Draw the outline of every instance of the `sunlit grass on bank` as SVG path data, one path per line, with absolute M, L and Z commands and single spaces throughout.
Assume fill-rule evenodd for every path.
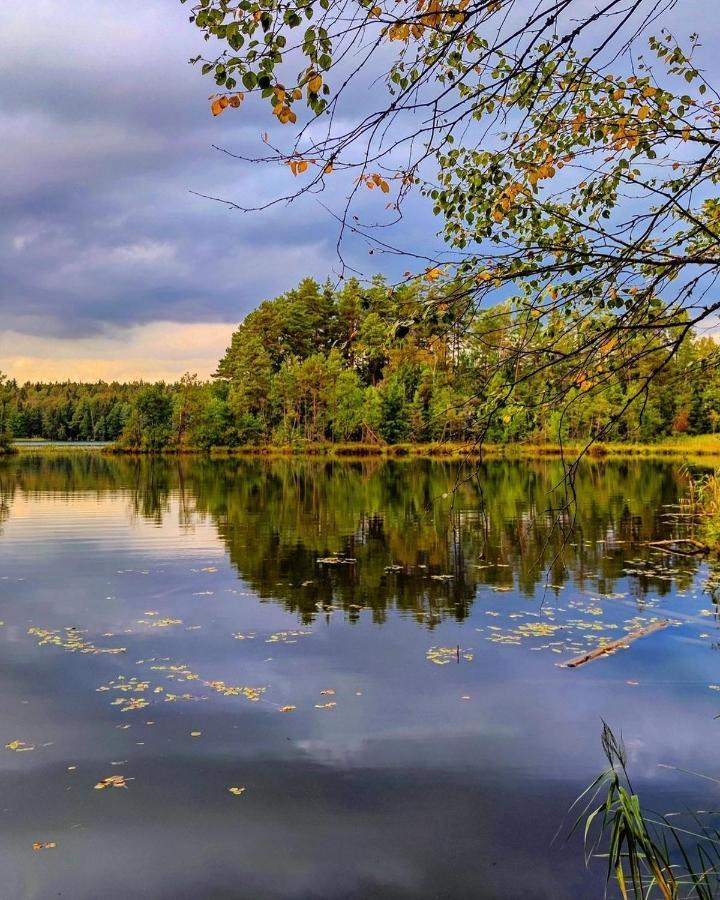
M 562 444 L 553 442 L 481 443 L 438 442 L 389 444 L 313 442 L 300 441 L 285 445 L 257 444 L 229 447 L 214 447 L 208 450 L 186 449 L 180 453 L 203 454 L 218 456 L 311 456 L 344 458 L 361 457 L 387 457 L 391 458 L 416 457 L 461 459 L 487 457 L 522 458 L 564 457 L 572 460 L 582 454 L 595 458 L 612 457 L 665 457 L 685 460 L 695 457 L 720 457 L 720 435 L 700 435 L 696 436 L 672 438 L 655 443 L 598 442 L 591 444 L 576 442 Z M 134 452 L 111 446 L 109 452 Z
M 441 441 L 425 443 L 376 444 L 357 442 L 340 443 L 299 441 L 291 444 L 255 444 L 227 447 L 168 449 L 155 454 L 170 456 L 187 455 L 221 457 L 241 456 L 246 457 L 292 457 L 297 456 L 348 459 L 369 457 L 399 459 L 406 458 L 434 458 L 460 461 L 483 458 L 525 458 L 529 459 L 562 458 L 571 461 L 582 455 L 594 459 L 611 458 L 667 458 L 687 462 L 720 459 L 720 435 L 699 435 L 670 438 L 652 443 L 599 442 L 590 444 L 586 442 L 571 442 L 567 443 L 526 441 L 506 444 Z M 0 446 L 0 454 L 18 452 L 22 453 L 95 452 L 134 455 L 145 455 L 142 451 L 125 449 L 115 444 L 101 444 L 65 442 L 25 441 L 16 445 L 8 441 L 6 446 Z M 717 502 L 720 510 L 720 488 Z

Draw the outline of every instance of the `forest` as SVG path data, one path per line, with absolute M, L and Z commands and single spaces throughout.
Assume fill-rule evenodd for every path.
M 4 378 L 0 383 L 0 432 L 15 438 L 40 438 L 59 441 L 112 441 L 123 450 L 148 452 L 196 450 L 253 445 L 301 446 L 305 444 L 362 442 L 372 444 L 487 441 L 496 443 L 607 440 L 649 443 L 675 435 L 716 433 L 720 428 L 720 382 L 718 344 L 714 339 L 691 334 L 667 363 L 659 364 L 640 333 L 630 336 L 622 350 L 622 365 L 604 368 L 602 357 L 578 367 L 575 343 L 594 328 L 606 328 L 610 313 L 597 312 L 573 329 L 559 329 L 552 316 L 538 318 L 533 331 L 515 317 L 512 300 L 484 309 L 468 304 L 459 290 L 437 283 L 432 275 L 394 288 L 378 275 L 369 285 L 350 279 L 339 287 L 305 278 L 294 290 L 262 303 L 242 321 L 210 382 L 188 374 L 175 383 L 18 383 Z M 536 355 L 525 378 L 518 346 L 546 343 L 554 328 L 561 330 L 550 365 L 538 368 Z M 572 365 L 563 365 L 563 341 Z

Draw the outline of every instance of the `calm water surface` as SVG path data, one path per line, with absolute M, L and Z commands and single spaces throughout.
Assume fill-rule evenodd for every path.
M 575 796 L 604 767 L 599 740 L 602 718 L 624 734 L 636 788 L 660 812 L 719 804 L 718 787 L 657 765 L 666 764 L 718 775 L 720 659 L 715 605 L 703 587 L 709 572 L 694 560 L 657 554 L 644 543 L 669 533 L 668 515 L 685 486 L 678 468 L 654 462 L 588 464 L 579 471 L 576 532 L 564 542 L 546 511 L 561 473 L 556 463 L 492 462 L 471 474 L 440 462 L 140 461 L 77 455 L 16 458 L 0 466 L 0 748 L 0 792 L 0 898 L 173 898 L 304 898 L 578 898 L 603 896 L 602 864 L 586 869 L 578 841 L 552 840 Z M 676 623 L 617 654 L 574 671 L 557 665 L 581 650 L 664 616 Z M 125 779 L 126 788 L 93 786 L 115 775 Z M 55 842 L 58 846 L 35 852 L 33 842 Z

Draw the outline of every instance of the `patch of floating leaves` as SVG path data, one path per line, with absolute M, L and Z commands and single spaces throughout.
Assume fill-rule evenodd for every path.
M 472 661 L 474 657 L 472 652 L 467 649 L 463 649 L 458 646 L 454 647 L 431 646 L 427 651 L 426 656 L 427 660 L 437 665 L 446 665 L 452 662 L 459 662 L 461 658 L 467 661 Z
M 150 701 L 143 696 L 149 693 L 159 695 L 156 700 L 164 702 L 177 702 L 181 701 L 196 702 L 209 699 L 205 697 L 187 692 L 181 693 L 170 692 L 162 685 L 152 686 L 150 681 L 132 677 L 121 676 L 95 689 L 100 692 L 114 691 L 122 694 L 111 702 L 111 706 L 119 706 L 123 712 L 141 709 L 150 705 Z M 225 696 L 242 696 L 246 699 L 255 702 L 260 699 L 266 688 L 232 685 L 220 680 L 206 681 L 184 664 L 154 664 L 149 667 L 154 672 L 163 672 L 168 680 L 176 682 L 195 682 Z M 148 660 L 138 660 L 136 664 L 156 663 L 155 658 Z M 121 696 L 129 694 L 140 696 Z
M 54 849 L 57 847 L 57 843 L 53 841 L 45 842 L 35 841 L 32 846 L 33 851 L 39 851 L 49 849 Z
M 279 642 L 288 643 L 297 643 L 297 638 L 299 637 L 312 635 L 313 631 L 303 630 L 295 630 L 293 631 L 282 631 L 271 634 L 269 638 L 266 639 L 265 643 L 275 643 Z
M 225 696 L 237 696 L 241 695 L 252 702 L 257 702 L 266 690 L 266 688 L 258 688 L 254 687 L 227 685 L 224 681 L 217 680 L 204 683 L 213 690 Z
M 99 647 L 82 637 L 88 631 L 81 631 L 72 626 L 59 630 L 51 630 L 34 627 L 28 628 L 28 634 L 37 638 L 38 646 L 52 645 L 60 647 L 69 652 L 78 652 L 86 654 L 118 654 L 127 652 L 125 647 L 112 648 L 108 647 Z
M 131 711 L 143 708 L 149 706 L 149 702 L 143 698 L 137 698 L 133 697 L 129 698 L 124 698 L 120 697 L 112 701 L 111 705 L 121 705 L 121 712 Z

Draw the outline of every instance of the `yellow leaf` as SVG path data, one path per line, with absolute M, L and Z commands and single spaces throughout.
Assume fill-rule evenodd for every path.
M 27 750 L 34 750 L 34 746 L 27 745 L 25 742 L 18 740 L 13 740 L 5 745 L 6 749 L 19 752 Z
M 643 122 L 648 116 L 650 111 L 648 106 L 644 105 L 638 110 L 638 119 Z
M 246 787 L 233 786 L 228 788 L 230 793 L 236 796 L 240 796 L 246 791 Z
M 125 777 L 120 775 L 113 775 L 105 778 L 101 781 L 95 784 L 94 789 L 101 790 L 109 787 L 120 788 L 127 788 Z
M 194 731 L 190 732 L 190 734 L 191 737 L 198 737 L 202 735 L 202 732 L 200 731 Z
M 279 707 L 279 711 L 282 713 L 287 713 L 296 710 L 296 706 L 292 705 L 287 705 Z
M 308 88 L 311 93 L 317 94 L 321 90 L 323 82 L 322 78 L 319 74 L 315 74 L 309 79 L 308 84 Z
M 219 116 L 223 112 L 224 108 L 222 104 L 220 99 L 216 99 L 211 106 L 211 111 L 213 116 Z
M 372 17 L 377 17 L 381 16 L 382 10 L 380 6 L 374 6 L 370 11 L 368 15 Z

